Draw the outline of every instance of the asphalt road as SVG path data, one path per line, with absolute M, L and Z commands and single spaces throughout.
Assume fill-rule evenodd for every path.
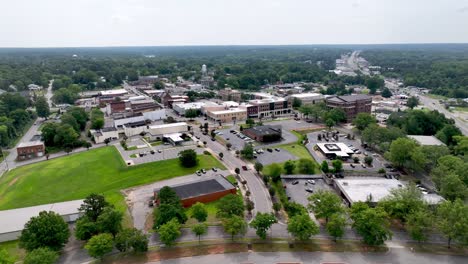
M 382 263 L 390 263 L 394 264 L 401 263 L 423 264 L 430 263 L 468 263 L 468 257 L 462 256 L 455 256 L 415 253 L 406 249 L 391 248 L 388 252 L 382 253 L 341 252 L 260 252 L 239 253 L 221 254 L 190 257 L 159 261 L 161 262 L 147 262 L 150 263 L 180 264 L 216 264 L 221 263 L 225 264 L 236 263 L 268 264 L 279 263 L 308 263 L 312 264 L 327 263 L 359 264 Z
M 272 212 L 272 205 L 271 198 L 262 180 L 256 175 L 252 164 L 247 163 L 236 157 L 234 151 L 228 151 L 225 146 L 222 145 L 216 141 L 211 141 L 210 136 L 208 135 L 204 135 L 200 132 L 199 128 L 195 128 L 195 135 L 200 137 L 200 141 L 207 141 L 207 147 L 212 150 L 216 154 L 222 152 L 224 155 L 223 159 L 224 163 L 233 175 L 235 168 L 241 168 L 241 174 L 247 182 L 247 185 L 251 192 L 251 198 L 254 203 L 255 207 L 253 211 L 253 216 L 258 212 Z M 247 166 L 248 170 L 246 171 L 242 170 L 242 166 Z

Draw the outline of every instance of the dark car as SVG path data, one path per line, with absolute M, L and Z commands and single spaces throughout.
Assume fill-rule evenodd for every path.
M 275 148 L 275 151 L 279 152 L 281 150 L 279 148 Z
M 296 180 L 297 181 L 293 181 L 292 184 L 292 185 L 296 185 L 300 182 Z
M 304 190 L 310 193 L 313 193 L 313 189 L 310 188 L 307 188 Z
M 205 169 L 201 169 L 201 172 L 204 174 L 206 174 L 206 170 Z
M 156 153 L 154 152 L 156 151 L 152 150 L 149 152 L 154 155 Z
M 215 138 L 211 138 L 211 141 L 216 141 L 216 139 Z
M 215 172 L 217 172 L 217 168 L 213 167 L 212 170 Z
M 245 172 L 246 171 L 248 170 L 247 166 L 243 165 L 245 166 L 242 166 L 242 168 Z
M 267 148 L 268 153 L 269 152 L 273 152 L 274 151 L 270 148 Z

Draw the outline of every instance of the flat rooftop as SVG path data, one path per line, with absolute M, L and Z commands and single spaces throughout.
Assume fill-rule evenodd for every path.
M 235 113 L 239 113 L 246 112 L 246 109 L 237 109 L 239 108 L 235 109 L 236 108 L 232 109 L 233 108 L 226 110 L 210 111 L 212 114 L 220 115 L 219 114 Z
M 185 122 L 179 122 L 177 123 L 164 124 L 156 125 L 149 126 L 150 129 L 165 128 L 174 127 L 183 126 L 187 126 L 187 123 Z
M 322 94 L 318 93 L 302 93 L 300 94 L 295 94 L 291 95 L 291 97 L 298 98 L 307 98 L 312 97 L 323 98 L 324 96 Z
M 404 187 L 404 184 L 398 180 L 394 179 L 378 178 L 348 178 L 346 179 L 335 179 L 336 185 L 348 199 L 352 203 L 359 202 L 359 201 L 363 202 L 367 201 L 368 197 L 371 196 L 372 198 L 372 202 L 379 202 L 383 198 L 390 194 L 390 190 L 398 188 Z
M 334 154 L 337 156 L 343 157 L 347 157 L 351 154 L 354 154 L 354 150 L 353 152 L 346 144 L 339 142 L 335 142 L 337 143 L 332 142 L 328 143 L 317 143 L 318 149 L 319 147 L 321 151 L 326 154 Z
M 31 217 L 38 216 L 40 211 L 53 211 L 57 213 L 62 216 L 74 214 L 79 213 L 78 209 L 84 201 L 82 200 L 74 200 L 70 201 L 43 205 L 0 211 L 0 233 L 7 233 L 12 232 L 19 231 L 23 230 L 25 224 L 29 221 Z
M 31 141 L 29 142 L 21 142 L 18 146 L 17 148 L 28 147 L 43 145 L 45 144 L 41 141 Z
M 270 125 L 266 125 L 262 126 L 258 126 L 250 128 L 243 130 L 246 132 L 251 131 L 257 135 L 264 135 L 277 134 L 281 134 L 282 132 L 282 127 L 279 125 L 274 125 L 276 126 Z
M 432 146 L 434 145 L 438 146 L 439 145 L 445 145 L 444 143 L 435 137 L 433 136 L 415 135 L 408 135 L 408 137 L 413 139 L 417 141 L 419 144 L 424 145 Z
M 349 95 L 332 97 L 327 99 L 327 100 L 331 101 L 342 102 L 353 102 L 361 100 L 371 100 L 371 97 L 367 95 L 361 94 L 357 94 L 355 95 Z
M 128 91 L 124 89 L 115 89 L 113 90 L 108 90 L 100 91 L 100 94 L 104 96 L 109 95 L 113 95 L 124 94 L 128 93 Z
M 223 191 L 228 190 L 235 189 L 235 187 L 221 175 L 216 176 L 211 178 L 207 178 L 202 180 L 185 183 L 177 184 L 178 185 L 169 186 L 174 190 L 181 200 L 189 198 L 196 197 L 204 195 Z M 161 189 L 155 189 L 154 192 L 157 193 Z

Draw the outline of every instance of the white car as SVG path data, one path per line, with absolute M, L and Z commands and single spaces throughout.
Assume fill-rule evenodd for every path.
M 315 184 L 315 181 L 313 180 L 307 180 L 307 182 L 311 184 Z

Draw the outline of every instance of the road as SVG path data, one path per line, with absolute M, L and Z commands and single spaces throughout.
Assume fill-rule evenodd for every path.
M 51 80 L 49 83 L 48 89 L 47 90 L 47 94 L 46 92 L 45 96 L 50 108 L 52 108 L 52 95 L 53 97 L 52 89 L 54 80 Z
M 448 118 L 450 118 L 454 120 L 456 125 L 465 136 L 468 136 L 468 123 L 459 119 L 459 118 L 449 111 L 442 105 L 440 104 L 438 100 L 427 97 L 423 95 L 419 95 L 419 100 L 421 104 L 422 104 L 426 107 L 432 110 L 436 110 L 443 114 Z
M 124 80 L 123 87 L 123 88 L 130 92 L 131 93 L 141 96 L 149 97 L 147 95 L 141 92 L 130 85 L 126 82 Z
M 429 263 L 461 263 L 468 263 L 468 258 L 465 256 L 456 256 L 414 253 L 407 249 L 392 248 L 388 252 L 380 253 L 344 252 L 259 252 L 237 253 L 209 255 L 166 260 L 155 262 L 146 262 L 152 264 L 156 263 L 175 264 L 216 264 L 220 263 L 227 264 L 250 263 L 261 264 L 284 263 L 308 263 L 312 264 L 327 263 L 359 264 L 382 263 L 391 263 L 395 264 L 400 263 L 424 264 Z
M 200 129 L 194 128 L 199 131 L 195 134 L 200 137 L 201 141 L 207 141 L 207 147 L 213 151 L 213 153 L 218 154 L 221 152 L 224 153 L 223 162 L 233 175 L 236 167 L 241 169 L 241 174 L 247 182 L 247 185 L 251 193 L 251 198 L 254 203 L 255 207 L 253 211 L 253 216 L 258 212 L 272 212 L 272 203 L 271 198 L 266 187 L 261 179 L 255 173 L 255 171 L 252 165 L 247 163 L 236 157 L 234 151 L 228 151 L 225 146 L 216 141 L 211 141 L 210 135 L 204 135 L 198 130 Z M 242 166 L 246 166 L 250 169 L 247 171 L 242 170 Z
M 358 60 L 360 52 L 358 51 L 353 51 L 351 55 L 347 58 L 346 62 L 348 67 L 354 71 L 359 71 L 363 74 L 366 75 L 370 75 L 370 73 L 368 69 L 360 66 Z

